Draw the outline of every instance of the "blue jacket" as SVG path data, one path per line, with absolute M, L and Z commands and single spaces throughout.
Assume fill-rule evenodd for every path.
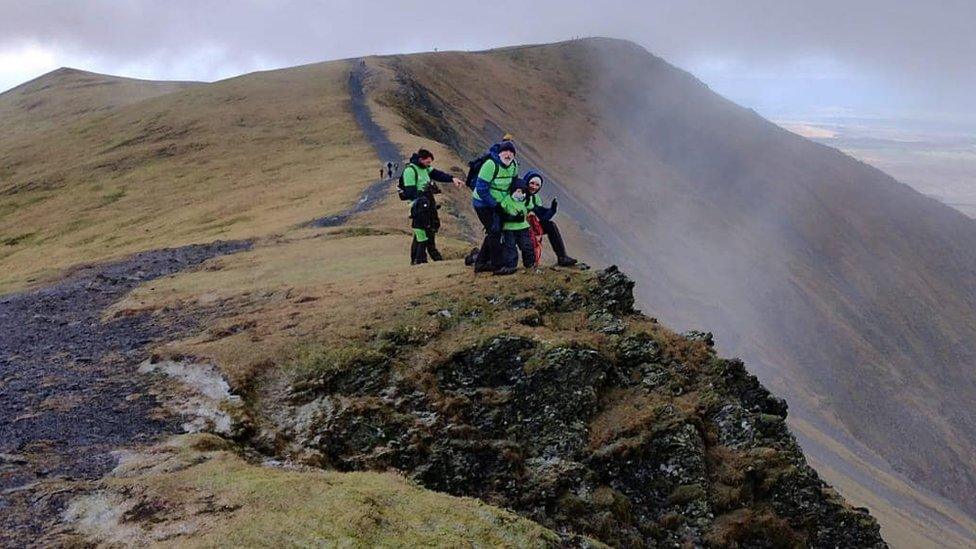
M 491 181 L 487 181 L 478 176 L 476 182 L 472 201 L 474 208 L 496 208 L 499 202 L 493 198 L 490 192 Z M 499 167 L 504 166 L 498 154 L 498 145 L 496 144 L 489 149 L 489 153 L 490 157 Z

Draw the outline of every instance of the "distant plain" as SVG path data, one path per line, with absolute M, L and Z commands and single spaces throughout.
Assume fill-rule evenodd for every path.
M 828 117 L 818 118 L 796 117 L 776 120 L 779 125 L 813 140 L 841 150 L 860 160 L 878 168 L 920 192 L 957 209 L 976 219 L 976 127 L 970 127 L 907 119 Z

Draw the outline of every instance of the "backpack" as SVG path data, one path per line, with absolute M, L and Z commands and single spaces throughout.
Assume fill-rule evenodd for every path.
M 408 164 L 398 178 L 397 189 L 399 199 L 403 201 L 414 200 L 417 198 L 417 191 L 415 186 L 409 189 L 405 187 L 403 175 L 407 169 L 413 169 L 416 177 L 416 167 L 411 164 Z
M 532 213 L 527 216 L 530 226 L 530 234 L 532 242 L 535 259 L 535 265 L 539 265 L 541 260 L 542 248 L 542 241 L 545 233 L 538 216 Z
M 465 182 L 467 187 L 473 190 L 476 186 L 478 175 L 483 164 L 492 157 L 490 153 L 486 153 L 468 162 L 469 170 Z M 499 169 L 497 162 L 495 164 L 495 172 L 492 178 L 493 180 Z
M 435 232 L 439 229 L 440 225 L 436 204 L 431 197 L 422 194 L 411 206 L 410 217 L 412 221 L 411 227 L 420 229 L 431 230 Z

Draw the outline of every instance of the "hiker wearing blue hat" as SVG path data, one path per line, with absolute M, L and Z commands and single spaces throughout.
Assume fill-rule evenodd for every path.
M 501 249 L 502 233 L 502 222 L 500 214 L 500 206 L 503 201 L 510 198 L 510 192 L 518 174 L 518 163 L 515 158 L 517 149 L 512 141 L 502 141 L 491 148 L 490 152 L 483 160 L 478 168 L 477 176 L 472 194 L 472 203 L 486 234 L 475 263 L 475 272 L 494 271 L 502 265 Z

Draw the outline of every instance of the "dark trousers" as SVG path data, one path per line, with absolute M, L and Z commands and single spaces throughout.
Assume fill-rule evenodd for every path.
M 553 251 L 558 258 L 567 257 L 565 246 L 558 228 L 554 222 L 550 220 L 544 221 L 539 220 L 545 234 L 547 235 Z
M 533 267 L 535 264 L 535 256 L 534 247 L 529 229 L 523 229 L 521 230 L 503 230 L 502 267 L 509 268 L 515 268 L 518 264 L 518 257 L 520 251 L 521 253 L 524 267 Z
M 436 246 L 436 233 L 439 229 L 440 225 L 436 202 L 432 193 L 424 193 L 411 203 L 411 226 L 414 232 L 410 253 L 412 264 L 427 263 L 428 253 L 431 260 L 438 261 L 444 259 Z M 418 240 L 418 230 L 420 234 L 421 240 Z
M 476 264 L 476 268 L 489 266 L 494 267 L 498 267 L 502 264 L 501 251 L 501 223 L 495 208 L 475 208 L 476 213 L 485 230 L 486 235 L 480 248 Z
M 411 264 L 423 263 L 427 263 L 428 257 L 428 253 L 431 260 L 438 261 L 443 259 L 442 255 L 436 247 L 436 232 L 432 230 L 426 230 L 427 241 L 421 242 L 418 241 L 415 234 L 411 244 L 410 256 L 411 255 Z

